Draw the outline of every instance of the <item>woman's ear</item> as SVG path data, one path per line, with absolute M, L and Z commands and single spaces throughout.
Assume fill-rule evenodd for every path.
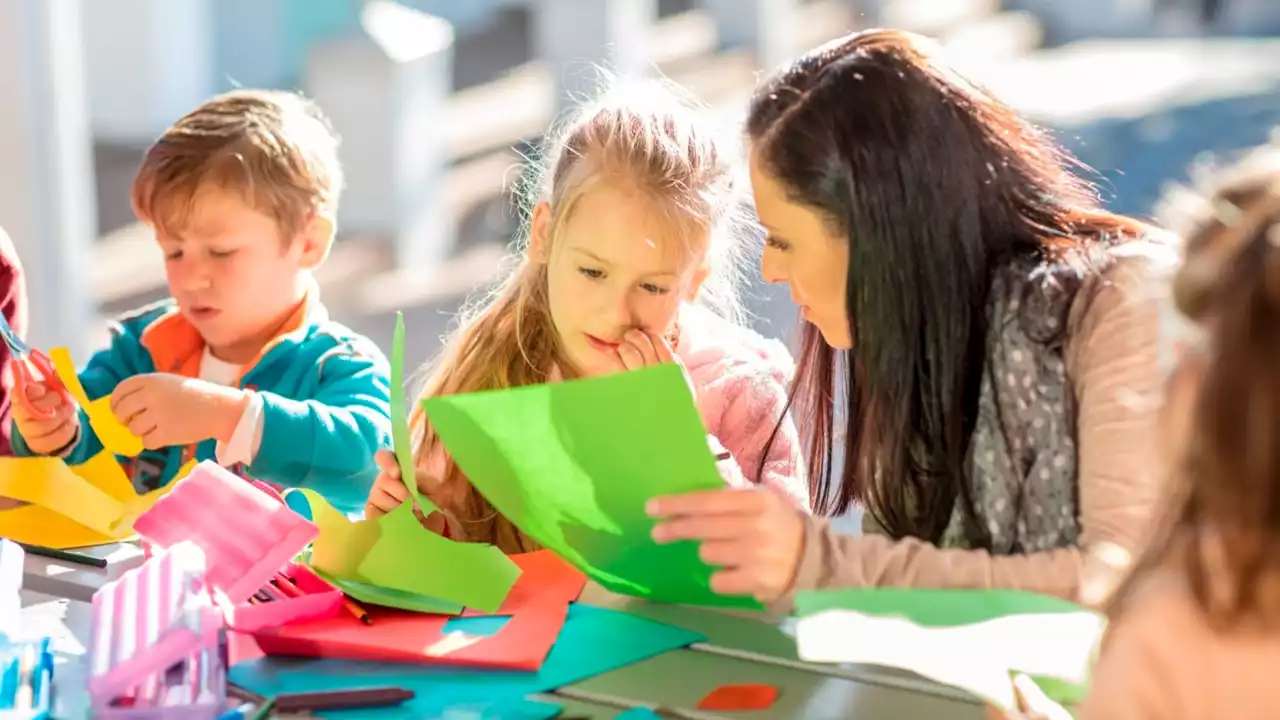
M 544 264 L 549 261 L 550 247 L 550 236 L 552 217 L 552 210 L 548 202 L 542 200 L 533 207 L 529 245 L 527 251 L 529 259 L 534 262 Z

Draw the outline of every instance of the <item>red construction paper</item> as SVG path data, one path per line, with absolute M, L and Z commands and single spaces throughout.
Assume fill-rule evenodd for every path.
M 250 661 L 264 656 L 265 654 L 251 635 L 229 630 L 226 634 L 227 640 L 227 666 L 231 667 L 240 663 Z
M 577 600 L 585 585 L 586 579 L 584 574 L 548 550 L 511 555 L 511 559 L 522 571 L 499 609 L 491 614 L 470 608 L 463 609 L 462 617 L 493 615 L 498 616 L 508 616 L 516 614 L 523 608 L 534 603 L 541 605 L 551 603 L 567 604 Z
M 765 684 L 731 684 L 721 686 L 713 690 L 698 703 L 697 708 L 702 710 L 719 711 L 755 711 L 768 709 L 777 699 L 779 692 L 776 687 Z
M 366 625 L 348 613 L 332 619 L 292 624 L 254 635 L 255 642 L 265 654 L 424 664 L 436 664 L 497 669 L 533 671 L 540 667 L 559 634 L 567 615 L 567 603 L 553 600 L 545 603 L 527 603 L 499 630 L 490 636 L 467 636 L 460 632 L 444 632 L 451 616 L 425 614 L 374 607 L 366 608 L 373 622 Z

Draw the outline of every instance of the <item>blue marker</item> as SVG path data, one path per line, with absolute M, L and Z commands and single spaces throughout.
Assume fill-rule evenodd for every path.
M 0 688 L 0 708 L 12 709 L 16 701 L 19 682 L 19 660 L 14 650 L 14 646 L 9 646 L 0 650 Z
M 32 720 L 44 720 L 50 717 L 53 711 L 54 695 L 54 657 L 50 647 L 50 638 L 41 639 L 39 665 L 33 680 L 33 693 L 34 699 L 33 708 L 36 712 Z

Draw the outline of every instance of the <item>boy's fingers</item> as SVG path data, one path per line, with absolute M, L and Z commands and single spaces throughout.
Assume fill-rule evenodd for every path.
M 45 441 L 51 441 L 60 434 L 69 435 L 73 430 L 68 423 L 55 418 L 51 420 L 41 420 L 33 419 L 27 423 L 28 427 L 24 433 L 28 440 Z
M 37 410 L 44 411 L 53 410 L 62 404 L 61 396 L 56 393 L 43 392 L 40 396 L 33 398 L 28 394 L 28 399 Z

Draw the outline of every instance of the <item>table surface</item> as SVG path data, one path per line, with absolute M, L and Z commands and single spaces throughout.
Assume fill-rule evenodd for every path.
M 741 613 L 660 604 L 614 595 L 590 583 L 580 600 L 683 627 L 704 634 L 712 648 L 676 650 L 576 683 L 568 691 L 587 700 L 549 694 L 537 697 L 564 706 L 566 716 L 605 720 L 617 716 L 625 706 L 652 705 L 690 710 L 711 690 L 728 683 L 763 683 L 779 688 L 779 699 L 766 711 L 732 713 L 732 717 L 748 720 L 866 718 L 929 718 L 979 720 L 985 717 L 981 704 L 967 694 L 903 672 L 871 666 L 835 666 L 804 663 L 797 659 L 790 621 L 752 613 Z M 127 548 L 107 547 L 96 552 L 115 555 L 108 569 L 90 568 L 28 554 L 25 564 L 22 629 L 52 635 L 62 660 L 57 672 L 60 687 L 84 687 L 82 662 L 89 635 L 89 600 L 98 588 L 141 560 Z M 85 718 L 84 694 L 61 692 L 59 718 Z M 699 717 L 718 717 L 704 712 Z

